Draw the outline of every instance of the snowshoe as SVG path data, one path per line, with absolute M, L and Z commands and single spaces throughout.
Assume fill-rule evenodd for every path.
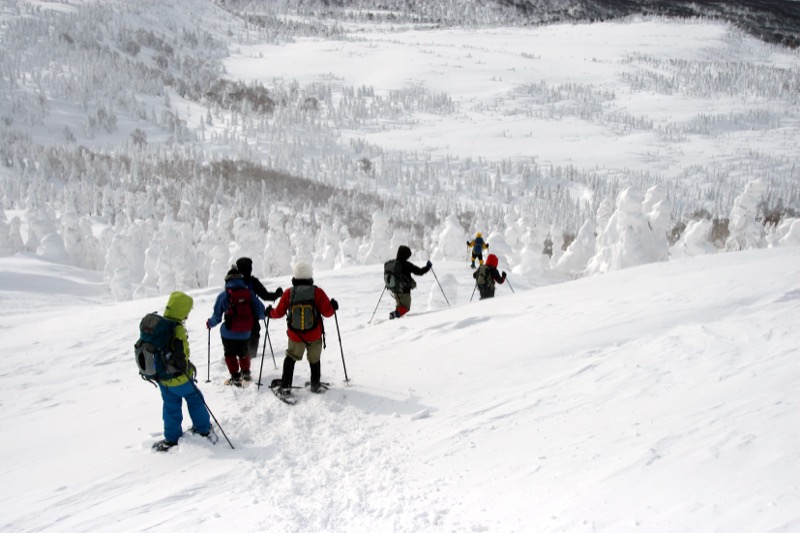
M 166 452 L 177 445 L 177 442 L 172 442 L 165 439 L 153 444 L 152 448 L 159 452 Z

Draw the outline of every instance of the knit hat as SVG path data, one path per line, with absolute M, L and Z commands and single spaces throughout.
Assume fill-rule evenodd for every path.
M 246 257 L 242 257 L 236 260 L 236 266 L 241 274 L 246 278 L 251 276 L 252 272 L 252 268 L 253 262 L 251 258 Z
M 232 265 L 230 270 L 228 272 L 225 277 L 225 282 L 236 279 L 243 279 L 243 275 L 242 274 L 235 265 Z
M 498 260 L 497 256 L 493 254 L 489 254 L 487 258 L 486 263 L 489 267 L 493 267 L 496 268 L 498 264 Z
M 294 266 L 293 271 L 293 275 L 294 279 L 301 280 L 307 279 L 309 280 L 313 278 L 313 271 L 312 266 L 308 263 L 304 261 L 298 261 Z

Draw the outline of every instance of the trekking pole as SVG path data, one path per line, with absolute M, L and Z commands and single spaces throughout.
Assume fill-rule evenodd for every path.
M 346 366 L 345 361 L 341 337 L 338 321 L 338 316 L 336 311 L 334 309 L 334 315 L 336 326 L 338 338 L 339 339 L 340 349 L 345 377 L 345 382 L 349 384 L 349 378 L 347 374 Z
M 474 295 L 478 285 L 477 283 L 477 281 L 473 290 L 472 297 L 471 295 L 470 302 L 471 302 L 474 297 Z
M 205 407 L 219 428 L 228 443 L 232 449 L 235 449 L 233 445 L 215 416 L 207 404 L 203 395 L 199 389 L 194 383 L 194 379 L 187 374 L 189 373 L 185 373 L 196 393 L 198 394 Z
M 275 369 L 279 369 L 276 362 L 274 353 L 273 349 L 269 335 L 268 328 L 266 331 L 266 337 L 269 343 L 271 353 L 273 360 L 273 362 Z
M 263 358 L 265 357 L 265 353 L 267 340 L 267 336 L 265 336 L 263 345 L 262 350 L 262 368 L 263 366 Z M 264 320 L 265 326 L 265 330 L 267 330 L 267 323 L 265 318 Z
M 516 293 L 515 292 L 512 285 L 511 285 L 510 281 L 506 276 L 506 282 L 508 283 L 510 290 L 511 288 L 512 293 Z
M 208 329 L 208 352 L 207 373 L 207 378 L 206 383 L 210 383 L 211 382 L 210 377 L 210 348 L 211 343 L 210 339 L 211 335 L 211 331 L 212 330 Z
M 375 309 L 368 323 L 368 324 L 371 323 L 374 318 L 375 314 L 376 313 L 382 297 L 386 290 L 386 289 L 385 285 L 384 288 L 379 299 Z
M 449 308 L 451 306 L 450 305 L 445 293 L 438 279 L 432 266 L 431 267 L 431 272 L 432 272 L 441 291 L 448 305 Z
M 269 315 L 265 320 L 265 335 L 264 348 L 262 352 L 262 358 L 260 366 L 259 376 L 257 384 L 257 389 L 259 389 L 262 384 L 261 380 L 263 372 L 263 364 L 265 356 L 266 343 L 269 338 L 268 326 L 269 322 Z M 270 348 L 272 353 L 271 340 L 270 342 Z M 273 352 L 273 361 L 275 361 Z M 277 369 L 277 365 L 275 362 L 275 366 Z

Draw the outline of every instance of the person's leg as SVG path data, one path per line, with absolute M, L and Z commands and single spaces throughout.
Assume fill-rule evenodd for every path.
M 230 339 L 222 338 L 222 342 L 224 351 L 224 357 L 226 365 L 231 375 L 230 382 L 234 384 L 241 381 L 241 372 L 238 355 L 241 350 L 241 341 Z
M 321 379 L 321 365 L 322 341 L 321 339 L 307 345 L 307 355 L 310 367 L 311 375 L 310 383 L 312 392 L 319 390 Z
M 164 436 L 165 440 L 171 443 L 177 443 L 182 433 L 182 397 L 173 392 L 173 388 L 159 385 L 163 402 L 162 411 L 162 415 L 164 426 Z
M 202 398 L 201 394 L 194 384 L 188 382 L 172 389 L 172 393 L 185 399 L 187 404 L 187 408 L 195 431 L 202 435 L 208 434 L 211 427 L 211 423 L 210 416 Z
M 297 342 L 289 339 L 288 342 L 283 365 L 283 371 L 281 381 L 282 388 L 286 389 L 290 389 L 292 385 L 295 362 L 300 361 L 304 355 L 305 349 L 305 344 L 301 342 Z

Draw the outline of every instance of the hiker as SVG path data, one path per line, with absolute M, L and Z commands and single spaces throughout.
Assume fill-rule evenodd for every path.
M 266 289 L 259 279 L 252 275 L 252 259 L 247 257 L 242 257 L 236 260 L 236 265 L 239 271 L 243 276 L 244 282 L 257 297 L 264 301 L 274 301 L 282 295 L 283 289 L 279 287 L 275 292 L 271 292 Z M 248 351 L 252 359 L 258 355 L 258 348 L 260 340 L 260 321 L 256 319 L 248 343 Z
M 498 258 L 493 254 L 489 254 L 485 264 L 480 266 L 473 275 L 476 281 L 480 296 L 480 299 L 489 298 L 493 298 L 495 293 L 495 283 L 503 284 L 506 280 L 507 275 L 504 270 L 501 275 L 497 270 Z
M 287 315 L 287 328 L 288 344 L 285 354 L 281 379 L 273 382 L 275 386 L 279 386 L 279 394 L 290 395 L 292 386 L 295 363 L 301 360 L 306 353 L 311 373 L 310 386 L 311 392 L 321 392 L 321 354 L 324 347 L 324 327 L 322 317 L 332 317 L 339 306 L 335 299 L 330 299 L 324 291 L 313 284 L 313 271 L 311 265 L 300 260 L 293 269 L 292 287 L 286 289 L 274 309 L 270 306 L 266 307 L 270 317 L 276 319 Z
M 191 431 L 216 442 L 216 437 L 213 433 L 209 413 L 199 390 L 193 382 L 196 369 L 190 361 L 190 350 L 187 333 L 184 323 L 193 307 L 193 299 L 184 293 L 175 291 L 169 297 L 162 317 L 175 323 L 171 344 L 165 349 L 171 351 L 170 363 L 176 369 L 175 378 L 157 381 L 163 401 L 162 415 L 164 426 L 164 439 L 154 444 L 153 449 L 163 452 L 177 445 L 183 433 L 182 426 L 183 415 L 182 410 L 182 400 L 186 401 L 188 411 L 193 425 Z
M 217 296 L 212 315 L 205 324 L 209 330 L 222 322 L 220 332 L 223 345 L 225 362 L 231 376 L 225 383 L 229 385 L 242 387 L 243 382 L 251 382 L 251 360 L 248 343 L 254 327 L 254 322 L 266 318 L 264 305 L 244 281 L 244 277 L 234 264 L 225 276 L 225 289 Z
M 390 313 L 389 318 L 393 319 L 401 317 L 407 313 L 411 307 L 411 292 L 416 286 L 416 282 L 411 278 L 411 274 L 419 276 L 425 275 L 432 268 L 432 264 L 429 260 L 425 267 L 420 268 L 409 261 L 412 252 L 408 246 L 402 245 L 398 247 L 396 258 L 396 270 L 398 280 L 396 286 L 392 289 L 391 293 L 395 300 L 396 304 L 396 309 Z
M 472 249 L 471 256 L 471 268 L 475 269 L 475 260 L 478 259 L 479 261 L 479 265 L 484 265 L 483 256 L 483 251 L 489 247 L 488 243 L 483 240 L 482 233 L 478 231 L 475 238 L 471 241 L 467 241 L 467 247 Z

